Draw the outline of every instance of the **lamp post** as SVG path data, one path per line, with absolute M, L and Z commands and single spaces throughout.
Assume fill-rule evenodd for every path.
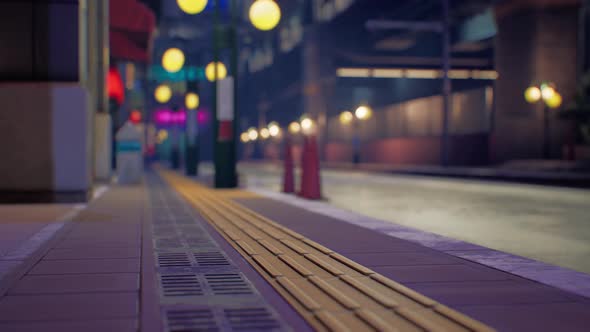
M 238 0 L 231 0 L 231 14 L 230 23 L 226 30 L 230 49 L 230 78 L 229 83 L 233 85 L 230 94 L 225 83 L 220 85 L 219 80 L 224 76 L 221 67 L 214 64 L 213 69 L 214 86 L 215 91 L 213 100 L 214 112 L 214 133 L 215 147 L 214 151 L 215 175 L 215 188 L 231 188 L 237 186 L 236 157 L 237 138 L 235 134 L 238 130 L 237 121 L 239 115 L 237 110 L 238 74 L 238 35 L 237 31 L 239 14 Z M 271 30 L 280 22 L 280 7 L 272 0 L 256 0 L 249 9 L 249 17 L 252 24 L 259 30 Z M 219 21 L 219 0 L 214 0 L 214 6 L 213 63 L 218 63 L 222 37 L 222 28 Z M 177 0 L 181 9 L 188 14 L 195 14 L 203 10 L 207 3 L 203 0 L 194 2 L 194 8 L 188 8 L 187 1 Z M 218 109 L 219 105 L 224 99 L 227 100 L 231 99 L 232 110 L 231 114 L 220 114 Z M 228 94 L 223 98 L 218 97 L 220 91 Z
M 186 134 L 186 155 L 185 162 L 186 174 L 190 176 L 196 176 L 198 173 L 199 151 L 199 138 L 198 115 L 199 98 L 198 91 L 198 86 L 195 84 L 190 84 L 191 88 L 185 96 L 186 118 L 185 126 Z
M 550 135 L 550 127 L 549 110 L 560 107 L 562 102 L 562 98 L 553 85 L 549 83 L 543 83 L 538 86 L 534 84 L 526 89 L 524 95 L 526 102 L 533 104 L 542 100 L 543 102 L 543 157 L 548 160 L 551 156 Z
M 342 125 L 348 125 L 352 124 L 353 134 L 352 142 L 353 148 L 353 164 L 360 164 L 360 152 L 361 148 L 359 130 L 360 121 L 368 120 L 372 115 L 372 111 L 370 107 L 366 105 L 362 105 L 356 108 L 354 113 L 348 111 L 344 111 L 339 115 L 339 120 Z

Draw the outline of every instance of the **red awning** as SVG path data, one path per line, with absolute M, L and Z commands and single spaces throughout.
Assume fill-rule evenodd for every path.
M 115 59 L 141 62 L 148 63 L 151 51 L 151 46 L 156 23 L 155 15 L 149 8 L 136 0 L 114 0 L 110 2 L 110 47 L 111 57 Z

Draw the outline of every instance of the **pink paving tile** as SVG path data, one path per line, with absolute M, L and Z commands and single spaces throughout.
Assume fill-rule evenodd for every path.
M 117 247 L 139 247 L 140 243 L 139 239 L 129 240 L 97 239 L 65 239 L 57 244 L 56 248 L 94 248 Z
M 361 264 L 369 267 L 386 266 L 413 265 L 434 265 L 455 264 L 462 263 L 462 260 L 451 256 L 436 252 L 388 252 L 384 253 L 351 253 L 347 254 L 347 257 Z
M 589 306 L 577 303 L 554 303 L 550 304 L 526 305 L 506 305 L 474 306 L 456 307 L 461 312 L 490 325 L 500 331 L 551 331 L 584 332 L 589 331 L 590 323 Z
M 466 265 L 420 265 L 418 266 L 396 266 L 376 267 L 372 268 L 377 272 L 382 274 L 396 281 L 404 283 L 410 282 L 414 283 L 427 282 L 471 281 L 504 280 L 516 278 L 509 274 L 483 267 L 482 268 Z
M 0 299 L 0 322 L 38 321 L 45 320 L 75 320 L 121 318 L 135 318 L 138 314 L 138 297 L 137 293 L 87 293 L 83 294 L 20 295 L 10 296 L 6 296 Z
M 50 294 L 63 293 L 86 292 L 135 292 L 139 290 L 139 274 L 135 273 L 115 273 L 111 274 L 89 274 L 55 275 L 28 275 L 19 280 L 7 293 L 11 295 L 24 294 Z
M 47 260 L 56 260 L 79 259 L 105 259 L 114 258 L 118 259 L 125 258 L 140 258 L 140 247 L 132 248 L 119 248 L 115 247 L 115 248 L 59 248 L 53 249 L 42 259 Z
M 140 270 L 140 259 L 94 259 L 92 260 L 47 260 L 41 261 L 33 267 L 33 269 L 28 273 L 29 275 L 50 274 L 77 274 L 100 273 L 138 273 Z
M 0 323 L 0 331 L 21 332 L 37 332 L 41 331 L 50 332 L 128 332 L 134 332 L 138 330 L 138 322 L 134 319 L 124 319 L 119 320 L 108 320 L 86 321 L 63 321 L 41 322 L 7 323 L 9 324 Z

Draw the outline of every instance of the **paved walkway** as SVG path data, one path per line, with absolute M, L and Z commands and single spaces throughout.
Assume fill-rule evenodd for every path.
M 247 207 L 341 254 L 386 276 L 477 319 L 501 331 L 586 331 L 590 325 L 590 300 L 570 293 L 437 251 L 397 238 L 389 236 L 335 219 L 307 211 L 266 198 L 251 198 L 235 200 Z
M 105 194 L 91 202 L 70 221 L 64 223 L 51 237 L 33 249 L 31 255 L 19 261 L 19 268 L 0 280 L 0 332 L 44 331 L 153 331 L 216 330 L 231 331 L 254 330 L 279 331 L 284 330 L 307 331 L 311 328 L 279 292 L 264 279 L 243 248 L 236 250 L 198 213 L 157 177 L 149 173 L 145 185 L 127 187 L 113 186 Z M 242 192 L 225 196 L 350 259 L 502 331 L 537 331 L 541 330 L 584 331 L 590 324 L 590 300 L 442 253 L 402 239 L 398 239 L 276 201 Z M 371 273 L 354 278 L 338 277 L 345 283 L 390 306 L 394 304 L 360 284 L 374 278 Z M 329 266 L 315 262 L 326 271 L 317 270 L 317 276 L 333 272 L 338 261 L 363 273 L 369 270 L 342 257 Z M 427 321 L 399 307 L 396 312 L 414 325 L 404 325 L 411 331 Z M 353 303 L 312 277 L 310 281 L 335 299 L 349 305 Z M 294 252 L 319 249 L 280 241 L 272 247 Z M 382 319 L 361 310 L 356 314 L 379 327 Z M 288 258 L 279 258 L 286 264 L 300 273 L 305 270 Z M 323 315 L 325 327 L 342 326 L 330 316 Z M 357 300 L 357 295 L 345 294 Z

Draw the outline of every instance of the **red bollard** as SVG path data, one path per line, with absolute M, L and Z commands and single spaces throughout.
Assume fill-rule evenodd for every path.
M 307 137 L 304 137 L 301 151 L 301 155 L 300 168 L 301 169 L 300 176 L 298 196 L 305 197 L 305 193 L 307 188 L 308 161 L 307 163 L 308 157 L 308 142 Z
M 299 196 L 307 199 L 316 200 L 321 199 L 321 191 L 319 161 L 317 142 L 315 136 L 305 137 L 305 142 L 302 160 L 301 190 Z
M 294 167 L 292 151 L 291 143 L 289 138 L 287 136 L 284 143 L 284 158 L 283 163 L 284 161 L 283 184 L 283 193 L 291 193 L 295 192 L 294 183 Z

